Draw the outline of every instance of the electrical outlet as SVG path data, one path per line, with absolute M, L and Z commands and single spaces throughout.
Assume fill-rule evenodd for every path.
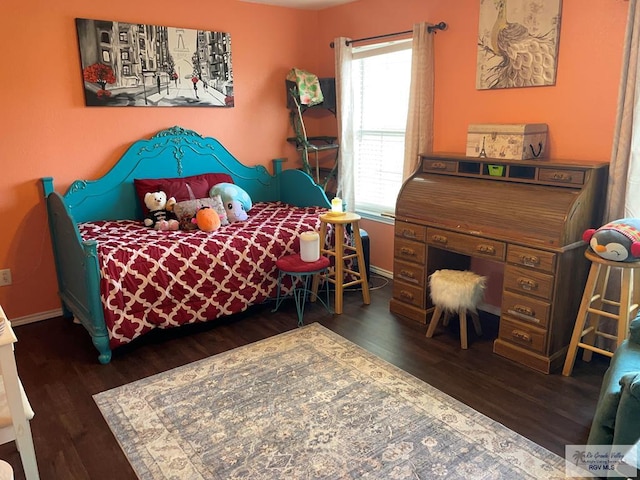
M 12 283 L 11 270 L 9 269 L 2 269 L 4 270 L 0 270 L 0 286 L 4 286 L 11 285 Z

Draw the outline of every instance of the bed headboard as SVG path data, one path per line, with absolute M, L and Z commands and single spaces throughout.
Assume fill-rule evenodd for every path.
M 292 203 L 296 190 L 313 190 L 312 200 L 306 200 L 310 205 L 329 206 L 327 198 L 321 188 L 307 175 L 309 182 L 298 175 L 304 172 L 282 172 L 282 159 L 274 159 L 274 175 L 270 174 L 263 165 L 251 167 L 243 165 L 216 139 L 202 136 L 194 131 L 175 126 L 158 133 L 149 139 L 137 140 L 104 176 L 96 180 L 78 180 L 73 182 L 62 198 L 75 222 L 142 218 L 142 211 L 136 196 L 133 179 L 184 177 L 205 173 L 228 173 L 234 182 L 246 191 L 254 201 L 275 201 L 280 200 Z M 42 179 L 46 196 L 54 192 L 53 178 L 47 177 Z M 301 178 L 304 185 L 299 185 Z M 285 180 L 288 186 L 282 185 Z M 290 183 L 286 179 L 295 180 Z

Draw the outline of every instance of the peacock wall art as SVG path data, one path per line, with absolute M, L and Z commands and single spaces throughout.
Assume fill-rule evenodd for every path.
M 555 85 L 556 71 L 561 12 L 561 0 L 481 0 L 480 5 L 476 89 L 491 89 Z

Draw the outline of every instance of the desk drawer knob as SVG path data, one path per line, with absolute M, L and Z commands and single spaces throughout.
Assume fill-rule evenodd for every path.
M 572 176 L 568 174 L 557 172 L 552 175 L 553 180 L 563 182 L 571 182 L 572 180 Z
M 411 279 L 415 279 L 415 274 L 414 276 L 413 272 L 403 269 L 401 269 L 400 274 L 400 276 Z
M 529 291 L 533 290 L 537 290 L 538 286 L 537 282 L 534 281 L 530 279 L 524 278 L 520 277 L 517 282 L 520 287 L 524 290 Z
M 432 241 L 435 243 L 443 244 L 447 244 L 448 243 L 448 239 L 446 236 L 440 235 L 432 235 Z
M 523 265 L 535 267 L 539 265 L 540 261 L 539 257 L 531 255 L 520 255 L 520 258 Z
M 518 313 L 519 314 L 531 317 L 535 317 L 535 311 L 529 307 L 522 305 L 514 305 L 513 308 L 514 312 Z
M 416 255 L 415 250 L 407 247 L 403 247 L 400 249 L 400 253 L 403 255 L 410 256 L 414 256 Z
M 532 341 L 531 337 L 528 333 L 518 330 L 513 329 L 511 333 L 512 333 L 512 337 L 517 340 L 522 341 L 529 343 L 533 342 Z
M 402 232 L 402 236 L 406 238 L 416 238 L 417 235 L 416 234 L 415 230 L 409 229 L 403 229 Z
M 493 245 L 481 244 L 476 247 L 477 252 L 488 255 L 495 255 L 496 251 L 495 247 Z
M 446 170 L 447 167 L 445 163 L 441 162 L 432 162 L 430 166 L 430 168 L 438 170 Z
M 407 291 L 403 290 L 400 292 L 400 296 L 405 299 L 410 300 L 412 301 L 414 298 L 413 294 Z

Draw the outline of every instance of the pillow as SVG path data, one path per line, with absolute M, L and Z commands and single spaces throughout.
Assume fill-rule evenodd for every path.
M 162 190 L 167 194 L 167 198 L 174 197 L 177 203 L 178 202 L 208 197 L 210 188 L 218 183 L 224 182 L 233 183 L 232 179 L 228 174 L 222 173 L 208 173 L 197 175 L 184 177 L 149 179 L 134 179 L 134 185 L 139 202 L 145 215 L 149 213 L 144 201 L 144 197 L 146 193 Z
M 232 223 L 234 222 L 247 220 L 248 216 L 247 212 L 252 208 L 252 202 L 248 193 L 238 186 L 230 183 L 219 183 L 211 188 L 209 195 L 212 197 L 218 195 L 220 196 L 227 213 L 228 221 Z
M 194 230 L 198 229 L 197 225 L 191 221 L 199 209 L 203 207 L 210 207 L 214 209 L 220 218 L 221 226 L 228 225 L 229 223 L 225 208 L 219 195 L 217 196 L 177 202 L 174 206 L 174 212 L 178 218 L 181 230 Z
M 209 196 L 220 195 L 224 203 L 236 200 L 241 203 L 247 212 L 251 210 L 252 206 L 252 201 L 248 193 L 240 187 L 232 183 L 225 182 L 221 182 L 212 187 L 209 192 Z

